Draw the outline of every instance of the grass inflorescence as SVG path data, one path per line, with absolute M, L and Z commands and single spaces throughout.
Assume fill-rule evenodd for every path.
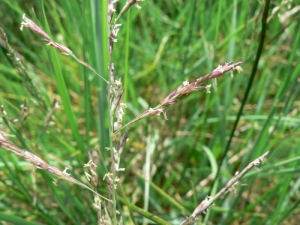
M 16 1 L 13 5 L 6 0 L 0 3 L 2 9 L 0 67 L 0 163 L 1 169 L 0 220 L 16 224 L 207 224 L 271 224 L 282 223 L 297 224 L 299 186 L 298 175 L 299 159 L 297 151 L 299 122 L 298 118 L 299 72 L 299 31 L 299 7 L 292 1 L 273 2 L 223 1 L 111 1 L 67 1 L 29 2 Z

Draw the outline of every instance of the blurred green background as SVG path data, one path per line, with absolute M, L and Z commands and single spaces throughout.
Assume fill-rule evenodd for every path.
M 180 224 L 206 196 L 222 188 L 233 175 L 266 151 L 271 152 L 265 164 L 258 170 L 250 172 L 236 187 L 236 193 L 231 192 L 215 203 L 203 218 L 207 224 L 296 224 L 300 221 L 299 134 L 299 102 L 300 12 L 300 1 L 271 1 L 268 12 L 266 36 L 256 70 L 255 63 L 261 38 L 263 11 L 267 1 L 227 1 L 173 0 L 159 1 L 147 0 L 141 4 L 142 10 L 133 7 L 117 22 L 122 24 L 113 52 L 112 61 L 115 67 L 115 78 L 122 78 L 125 91 L 124 100 L 128 105 L 124 122 L 128 122 L 150 107 L 154 107 L 187 78 L 191 82 L 208 73 L 222 63 L 243 61 L 243 74 L 234 73 L 233 80 L 228 73 L 218 79 L 218 86 L 208 94 L 203 91 L 191 94 L 167 110 L 168 121 L 156 116 L 133 125 L 130 129 L 129 140 L 121 157 L 121 164 L 126 170 L 120 173 L 121 182 L 128 201 L 174 224 Z M 107 195 L 107 187 L 102 178 L 107 171 L 109 154 L 105 149 L 109 144 L 108 128 L 109 124 L 106 99 L 106 86 L 97 76 L 70 57 L 65 56 L 45 44 L 38 35 L 27 29 L 19 30 L 23 12 L 51 35 L 53 40 L 70 48 L 76 56 L 90 64 L 101 74 L 106 77 L 109 58 L 107 46 L 108 28 L 106 24 L 107 1 L 20 1 L 1 0 L 0 5 L 0 25 L 27 71 L 28 77 L 19 76 L 7 54 L 5 43 L 1 39 L 0 64 L 0 103 L 8 114 L 0 116 L 0 129 L 15 145 L 33 152 L 52 165 L 63 170 L 66 166 L 74 177 L 87 184 L 83 166 L 88 161 L 86 149 L 91 149 L 96 155 L 100 181 L 98 190 L 100 194 Z M 57 188 L 52 184 L 53 178 L 51 174 L 37 169 L 19 157 L 1 148 L 0 154 L 0 224 L 96 224 L 96 212 L 92 205 L 93 197 L 92 193 L 66 181 L 59 181 Z M 132 224 L 127 206 L 120 200 L 118 207 L 126 224 Z M 50 119 L 49 127 L 45 127 L 54 99 L 61 105 Z M 248 96 L 236 128 L 234 126 L 245 95 Z M 137 224 L 152 224 L 138 214 L 134 213 Z M 117 4 L 117 15 L 126 1 L 120 0 Z M 22 111 L 23 100 L 27 100 L 27 112 Z M 151 180 L 149 193 L 146 184 L 145 178 Z M 215 182 L 219 185 L 210 193 Z

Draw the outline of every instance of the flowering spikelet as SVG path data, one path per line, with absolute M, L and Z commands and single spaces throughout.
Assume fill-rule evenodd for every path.
M 193 92 L 201 90 L 206 89 L 207 93 L 210 93 L 210 89 L 211 85 L 202 86 L 200 85 L 210 79 L 215 79 L 219 77 L 228 71 L 237 70 L 238 72 L 242 72 L 242 68 L 240 66 L 243 62 L 239 62 L 235 63 L 231 62 L 229 63 L 225 63 L 224 65 L 220 65 L 210 73 L 204 76 L 199 78 L 195 81 L 191 83 L 186 80 L 178 87 L 174 90 L 166 97 L 164 99 L 158 106 L 149 109 L 124 126 L 122 127 L 116 125 L 115 133 L 118 133 L 121 129 L 134 123 L 142 119 L 147 118 L 154 115 L 159 115 L 163 113 L 165 119 L 167 120 L 166 111 L 169 106 L 174 104 L 183 97 Z

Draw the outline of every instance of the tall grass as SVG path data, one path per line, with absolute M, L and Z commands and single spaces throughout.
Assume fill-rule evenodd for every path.
M 119 166 L 126 170 L 117 174 L 120 178 L 115 195 L 115 213 L 119 211 L 125 224 L 180 223 L 190 216 L 201 201 L 221 190 L 234 175 L 264 153 L 270 150 L 270 155 L 258 171 L 253 170 L 247 173 L 233 191 L 216 201 L 202 217 L 202 224 L 296 224 L 299 220 L 299 137 L 299 53 L 299 8 L 295 1 L 272 1 L 268 8 L 268 1 L 155 1 L 147 0 L 141 4 L 142 10 L 133 7 L 117 21 L 122 24 L 110 58 L 108 36 L 107 1 L 12 1 L 5 0 L 0 3 L 1 26 L 8 38 L 9 43 L 24 66 L 23 76 L 18 75 L 1 38 L 0 67 L 0 103 L 7 114 L 2 113 L 0 119 L 0 129 L 10 141 L 21 149 L 25 149 L 40 157 L 48 164 L 63 171 L 66 166 L 73 178 L 89 186 L 84 172 L 91 173 L 83 166 L 89 161 L 88 148 L 95 163 L 99 180 L 97 192 L 104 196 L 109 196 L 106 180 L 102 179 L 110 169 L 110 152 L 104 149 L 112 144 L 110 137 L 112 132 L 106 86 L 101 78 L 71 57 L 67 57 L 44 43 L 41 37 L 27 29 L 19 30 L 23 12 L 45 30 L 55 42 L 65 45 L 81 60 L 85 61 L 107 80 L 109 80 L 108 62 L 113 62 L 115 79 L 122 78 L 124 91 L 123 100 L 127 105 L 123 125 L 162 102 L 169 93 L 187 80 L 191 83 L 201 76 L 209 73 L 220 64 L 231 61 L 243 61 L 243 74 L 234 73 L 234 80 L 227 75 L 218 78 L 217 85 L 208 95 L 204 90 L 189 94 L 166 110 L 168 121 L 162 116 L 150 117 L 130 126 L 129 139 L 123 151 Z M 2 224 L 97 224 L 97 208 L 93 206 L 95 196 L 91 191 L 60 179 L 54 186 L 52 175 L 35 167 L 10 152 L 1 149 L 0 159 L 0 220 Z M 116 16 L 126 1 L 116 3 Z

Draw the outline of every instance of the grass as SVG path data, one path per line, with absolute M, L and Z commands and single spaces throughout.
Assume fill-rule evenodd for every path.
M 180 224 L 206 196 L 215 193 L 226 185 L 236 171 L 240 171 L 266 151 L 270 151 L 270 155 L 258 171 L 253 170 L 246 175 L 236 187 L 236 193 L 231 192 L 217 201 L 203 217 L 203 224 L 296 224 L 299 220 L 299 124 L 299 42 L 299 13 L 287 14 L 297 9 L 296 3 L 272 1 L 269 8 L 264 43 L 261 42 L 262 16 L 267 1 L 169 1 L 158 1 L 146 0 L 140 9 L 132 8 L 117 21 L 122 24 L 113 50 L 112 61 L 115 65 L 115 77 L 123 80 L 124 94 L 123 99 L 128 105 L 123 123 L 127 123 L 149 108 L 157 105 L 186 79 L 192 82 L 211 71 L 219 65 L 231 61 L 243 61 L 243 74 L 234 73 L 233 80 L 228 74 L 219 78 L 217 89 L 212 89 L 210 95 L 202 91 L 191 94 L 167 109 L 168 120 L 164 120 L 163 116 L 149 118 L 130 126 L 129 139 L 122 154 L 120 165 L 125 171 L 119 172 L 120 180 L 116 195 L 119 203 L 115 206 L 123 216 L 124 224 L 151 224 L 151 214 L 159 217 L 173 224 Z M 102 179 L 109 168 L 110 153 L 104 149 L 110 145 L 110 125 L 105 83 L 96 75 L 73 59 L 44 44 L 40 37 L 27 29 L 19 30 L 23 12 L 50 34 L 53 40 L 70 48 L 78 58 L 90 64 L 95 70 L 108 79 L 107 65 L 110 59 L 107 38 L 106 1 L 13 1 L 4 0 L 0 4 L 1 10 L 1 27 L 7 35 L 9 43 L 16 52 L 26 68 L 27 74 L 21 77 L 17 74 L 2 41 L 0 56 L 0 102 L 8 116 L 0 117 L 0 129 L 14 144 L 39 156 L 49 164 L 63 170 L 66 166 L 74 178 L 88 185 L 83 165 L 88 162 L 88 149 L 94 152 L 99 179 L 98 192 L 102 195 L 108 196 L 107 184 Z M 97 214 L 93 204 L 93 193 L 79 186 L 62 180 L 54 187 L 52 175 L 36 168 L 10 152 L 0 149 L 0 220 L 2 224 L 97 224 Z M 55 110 L 48 127 L 44 130 L 51 109 Z M 20 109 L 26 98 L 28 111 Z M 58 109 L 52 106 L 54 99 L 60 104 Z M 125 1 L 116 4 L 119 12 Z M 146 219 L 146 215 L 142 209 L 151 213 Z

